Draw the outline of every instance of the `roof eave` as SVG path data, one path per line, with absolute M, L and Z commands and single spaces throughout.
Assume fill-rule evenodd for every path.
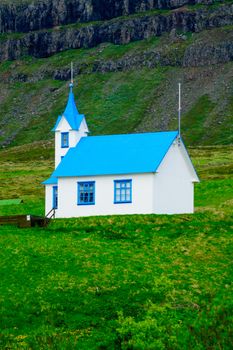
M 147 171 L 139 171 L 123 172 L 101 173 L 92 173 L 73 175 L 75 174 L 69 175 L 56 175 L 56 177 L 60 179 L 61 178 L 74 178 L 79 177 L 104 176 L 113 176 L 124 175 L 128 175 L 126 176 L 133 174 L 131 175 L 140 174 L 153 174 L 156 172 L 152 169 L 151 169 Z
M 57 184 L 58 179 L 57 178 L 53 178 L 51 175 L 51 177 L 41 183 L 41 184 L 46 185 L 52 185 Z

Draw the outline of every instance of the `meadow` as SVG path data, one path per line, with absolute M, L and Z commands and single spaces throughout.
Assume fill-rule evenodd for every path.
M 233 205 L 233 146 L 188 148 L 201 181 L 195 188 L 195 214 L 170 216 L 164 215 L 144 215 L 97 217 L 72 219 L 58 219 L 51 222 L 47 228 L 34 228 L 22 229 L 12 226 L 0 226 L 1 269 L 0 300 L 1 305 L 0 330 L 0 349 L 7 349 L 144 349 L 199 349 L 232 349 L 233 337 L 233 291 L 232 287 L 233 267 L 232 261 Z M 23 198 L 24 204 L 12 206 L 0 206 L 0 215 L 14 214 L 44 214 L 44 190 L 40 183 L 49 175 L 53 167 L 53 144 L 41 141 L 30 145 L 11 148 L 0 152 L 0 198 Z

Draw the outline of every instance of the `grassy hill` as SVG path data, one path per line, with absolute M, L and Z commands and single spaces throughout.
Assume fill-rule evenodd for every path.
M 233 88 L 232 74 L 233 70 L 232 62 L 229 57 L 224 55 L 232 40 L 232 27 L 228 26 L 198 33 L 177 33 L 172 36 L 169 34 L 123 45 L 103 44 L 95 48 L 66 51 L 45 59 L 26 58 L 16 61 L 7 61 L 0 64 L 1 83 L 0 114 L 0 144 L 13 146 L 41 140 L 50 140 L 53 136 L 50 131 L 58 115 L 63 112 L 67 98 L 70 63 L 73 60 L 76 74 L 74 90 L 79 110 L 85 114 L 92 134 L 105 134 L 177 129 L 177 83 L 181 80 L 183 91 L 183 115 L 182 124 L 184 140 L 190 145 L 232 144 Z
M 232 203 L 232 164 L 233 148 L 229 146 L 189 148 L 189 150 L 202 182 L 195 188 L 195 201 L 196 213 L 192 215 L 163 216 L 153 215 L 120 216 L 54 220 L 47 228 L 20 229 L 8 226 L 0 226 L 1 266 L 1 329 L 0 348 L 5 349 L 200 349 L 232 349 L 232 275 L 232 234 L 233 230 Z M 20 205 L 0 207 L 1 214 L 20 213 L 42 214 L 44 210 L 43 188 L 39 183 L 47 177 L 53 166 L 52 144 L 48 142 L 38 142 L 30 145 L 30 153 L 27 146 L 19 146 L 0 152 L 0 164 L 1 198 L 23 197 L 24 203 Z

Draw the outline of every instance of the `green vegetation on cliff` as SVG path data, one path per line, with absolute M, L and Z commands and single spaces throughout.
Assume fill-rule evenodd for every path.
M 53 135 L 50 131 L 58 115 L 64 110 L 68 92 L 68 83 L 62 79 L 69 79 L 70 61 L 74 62 L 76 74 L 74 90 L 79 111 L 85 114 L 92 134 L 102 134 L 177 129 L 177 83 L 181 80 L 183 88 L 182 105 L 183 109 L 182 126 L 184 139 L 189 145 L 208 144 L 229 144 L 233 141 L 232 119 L 233 115 L 232 94 L 233 85 L 232 76 L 233 67 L 232 62 L 227 62 L 228 56 L 220 58 L 224 63 L 217 64 L 219 58 L 212 52 L 225 52 L 232 38 L 232 27 L 228 26 L 196 34 L 188 33 L 184 36 L 181 32 L 174 37 L 166 35 L 124 45 L 102 44 L 96 48 L 65 51 L 45 59 L 26 58 L 20 61 L 7 61 L 0 64 L 1 81 L 0 118 L 1 129 L 0 142 L 4 145 L 18 145 L 39 140 L 53 139 Z M 199 59 L 194 57 L 196 50 L 200 51 Z

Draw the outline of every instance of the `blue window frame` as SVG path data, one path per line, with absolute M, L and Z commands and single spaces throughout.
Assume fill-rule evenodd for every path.
M 53 209 L 57 209 L 58 207 L 58 186 L 53 186 Z
M 115 204 L 126 203 L 132 203 L 132 181 L 131 179 L 129 180 L 114 180 L 114 202 Z
M 78 182 L 78 199 L 77 204 L 80 205 L 94 205 L 95 203 L 95 183 L 94 181 L 90 181 L 88 182 Z
M 61 147 L 64 148 L 68 148 L 69 146 L 69 132 L 64 132 L 62 133 L 61 134 Z

